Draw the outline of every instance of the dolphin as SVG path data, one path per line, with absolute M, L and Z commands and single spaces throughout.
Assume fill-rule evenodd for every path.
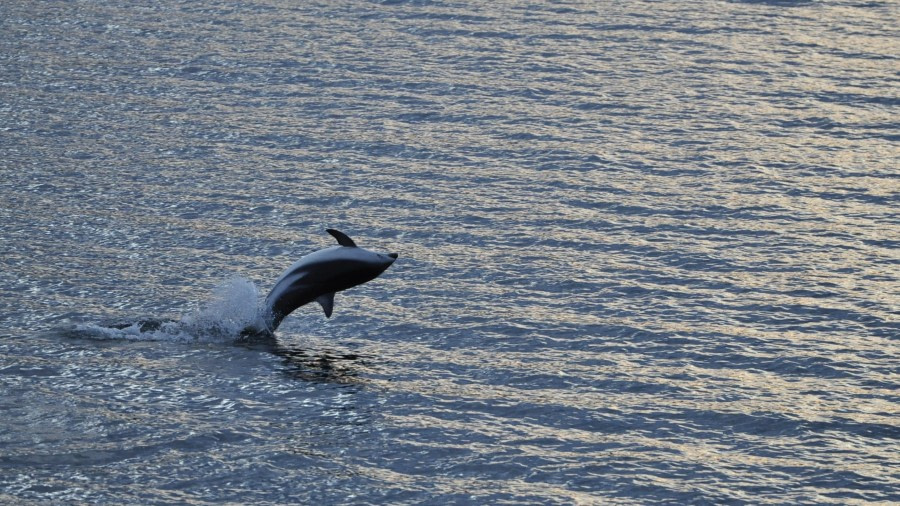
M 377 253 L 357 246 L 352 239 L 345 234 L 335 229 L 325 229 L 328 233 L 336 239 L 339 245 L 319 250 L 302 257 L 285 271 L 277 280 L 265 300 L 265 305 L 259 321 L 250 328 L 246 332 L 272 335 L 284 318 L 296 309 L 313 301 L 320 303 L 326 317 L 330 318 L 333 311 L 335 294 L 374 279 L 391 266 L 398 257 L 397 253 Z

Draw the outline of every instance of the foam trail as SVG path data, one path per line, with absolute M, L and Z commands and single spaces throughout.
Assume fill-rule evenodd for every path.
M 105 340 L 163 341 L 184 342 L 233 342 L 240 339 L 242 331 L 261 321 L 261 304 L 258 287 L 251 281 L 240 277 L 235 277 L 224 282 L 216 287 L 207 303 L 196 310 L 184 315 L 179 319 L 140 319 L 136 321 L 109 325 L 87 323 L 75 325 L 72 334 L 76 337 Z

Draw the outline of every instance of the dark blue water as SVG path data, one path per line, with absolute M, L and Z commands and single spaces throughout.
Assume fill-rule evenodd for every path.
M 900 501 L 899 369 L 900 149 L 900 8 L 895 1 L 497 2 L 224 2 L 200 1 L 98 2 L 44 1 L 0 4 L 0 503 L 594 504 L 623 503 L 835 504 Z M 338 295 L 331 320 L 312 304 L 286 319 L 274 342 L 240 346 L 233 337 L 282 270 L 302 255 L 333 244 L 326 227 L 340 228 L 370 250 L 400 252 L 400 259 L 377 280 Z M 147 319 L 173 321 L 152 332 L 128 325 Z

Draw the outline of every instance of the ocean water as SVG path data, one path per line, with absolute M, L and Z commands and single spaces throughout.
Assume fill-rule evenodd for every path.
M 900 502 L 900 267 L 900 5 L 895 1 L 356 1 L 49 1 L 0 3 L 0 504 L 839 504 Z M 272 343 L 240 344 L 234 338 L 283 269 L 305 254 L 334 244 L 324 228 L 340 228 L 365 248 L 401 256 L 379 279 L 339 294 L 330 320 L 312 303 L 285 320 Z

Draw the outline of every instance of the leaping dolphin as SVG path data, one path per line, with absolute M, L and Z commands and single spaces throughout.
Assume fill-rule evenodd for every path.
M 358 247 L 350 237 L 339 231 L 332 229 L 325 230 L 337 240 L 339 245 L 316 251 L 301 258 L 287 269 L 278 279 L 266 298 L 265 305 L 260 321 L 247 331 L 272 334 L 287 316 L 296 309 L 315 300 L 321 305 L 326 317 L 330 317 L 333 310 L 335 293 L 347 289 L 374 279 L 387 269 L 398 257 L 397 253 L 382 254 Z

